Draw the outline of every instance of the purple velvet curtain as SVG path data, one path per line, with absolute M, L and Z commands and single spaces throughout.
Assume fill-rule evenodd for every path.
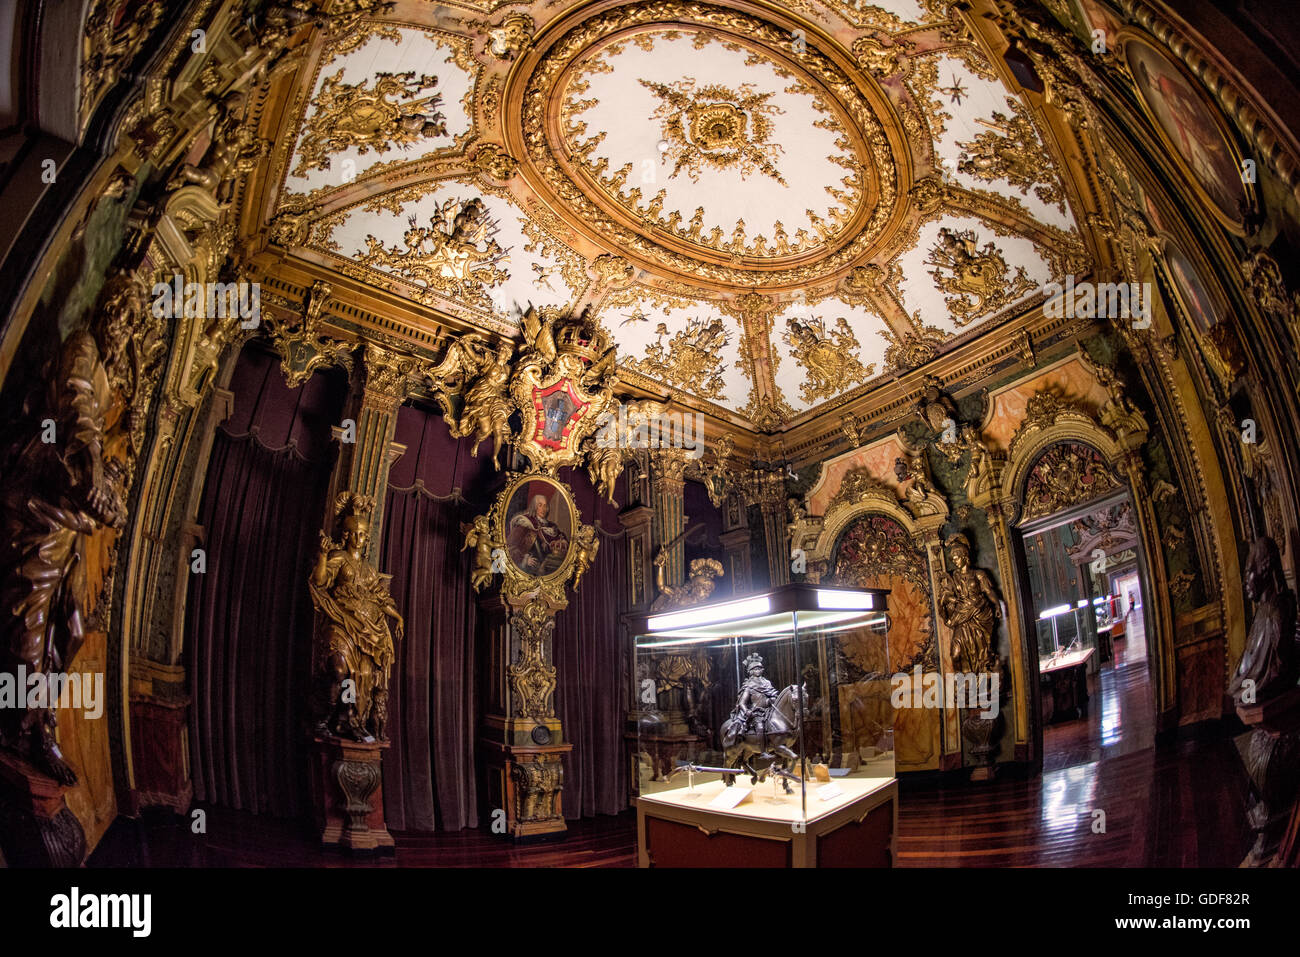
M 476 743 L 480 714 L 476 660 L 477 605 L 469 583 L 470 551 L 463 551 L 459 525 L 489 507 L 488 487 L 495 475 L 487 455 L 469 456 L 470 440 L 453 440 L 440 415 L 407 405 L 399 410 L 394 440 L 407 448 L 390 471 L 380 563 L 381 570 L 392 575 L 392 594 L 406 621 L 406 637 L 398 648 L 390 694 L 390 747 L 384 759 L 385 812 L 389 828 L 414 831 L 451 830 L 477 826 Z M 454 501 L 457 488 L 468 501 L 463 505 Z
M 565 739 L 575 746 L 565 760 L 564 815 L 568 819 L 619 812 L 627 808 L 628 772 L 624 735 L 628 703 L 626 693 L 630 663 L 629 642 L 619 619 L 626 610 L 629 586 L 626 541 L 616 507 L 599 497 L 585 472 L 565 468 L 560 474 L 573 490 L 583 523 L 598 525 L 599 548 L 594 562 L 570 597 L 568 607 L 557 614 L 552 657 L 557 670 L 556 712 L 562 723 Z M 627 502 L 626 475 L 619 481 L 614 499 Z
M 400 409 L 394 439 L 407 447 L 390 471 L 380 568 L 393 576 L 392 593 L 406 620 L 406 639 L 399 648 L 390 695 L 390 745 L 384 765 L 385 807 L 388 825 L 395 830 L 427 831 L 478 826 L 477 737 L 482 719 L 476 601 L 469 583 L 470 552 L 463 550 L 460 523 L 488 510 L 501 483 L 484 449 L 476 459 L 469 454 L 470 440 L 452 440 L 440 413 L 410 406 Z M 619 616 L 626 603 L 626 554 L 617 508 L 598 500 L 586 473 L 561 473 L 573 489 L 584 521 L 598 519 L 603 533 L 597 558 L 567 610 L 559 614 L 554 645 L 558 684 L 556 708 L 575 751 L 566 765 L 565 813 L 568 818 L 621 811 L 625 806 L 627 785 L 624 752 L 626 642 L 621 640 Z
M 329 429 L 339 420 L 348 382 L 342 374 L 318 373 L 298 389 L 288 389 L 275 357 L 252 345 L 240 354 L 230 387 L 235 399 L 231 416 L 216 431 L 199 513 L 207 572 L 190 576 L 185 643 L 192 698 L 189 741 L 196 798 L 211 803 L 273 816 L 292 817 L 307 813 L 308 730 L 304 705 L 308 702 L 312 609 L 306 583 L 317 544 L 334 456 Z
M 685 573 L 689 574 L 690 562 L 700 558 L 714 558 L 727 570 L 726 550 L 721 542 L 723 519 L 721 511 L 713 505 L 708 496 L 708 490 L 701 481 L 685 480 L 683 494 L 683 505 L 686 529 L 702 523 L 704 527 L 689 537 L 685 543 L 684 552 Z M 714 599 L 722 599 L 734 593 L 734 586 L 729 575 L 725 575 L 716 581 Z

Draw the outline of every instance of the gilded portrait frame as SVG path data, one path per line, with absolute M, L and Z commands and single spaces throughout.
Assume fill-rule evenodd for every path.
M 1131 79 L 1138 103 L 1164 149 L 1178 170 L 1191 186 L 1198 199 L 1216 221 L 1235 235 L 1245 237 L 1246 225 L 1243 212 L 1228 215 L 1170 137 L 1148 97 L 1135 69 L 1133 49 L 1143 46 L 1158 59 L 1165 61 L 1186 84 L 1213 126 L 1237 173 L 1236 184 L 1240 187 L 1248 208 L 1258 208 L 1258 195 L 1255 184 L 1246 183 L 1241 177 L 1243 155 L 1230 126 L 1222 113 L 1208 97 L 1203 84 L 1192 75 L 1164 45 L 1148 34 L 1129 28 L 1121 30 L 1118 38 L 1122 62 Z
M 557 589 L 561 590 L 573 572 L 578 550 L 576 546 L 582 522 L 570 488 L 554 475 L 540 472 L 515 474 L 499 492 L 489 512 L 489 524 L 494 545 L 504 550 L 504 567 L 500 569 L 504 577 L 503 590 L 508 595 L 522 595 L 538 589 L 549 591 Z M 518 512 L 511 512 L 511 506 L 522 489 L 525 493 L 533 483 L 546 486 L 553 490 L 550 500 L 551 515 L 555 515 L 553 503 L 557 497 L 563 502 L 568 514 L 568 528 L 564 529 L 568 542 L 564 556 L 557 567 L 543 574 L 533 574 L 520 567 L 510 554 L 510 523 Z
M 1161 251 L 1157 259 L 1158 267 L 1164 277 L 1176 309 L 1193 339 L 1197 344 L 1206 363 L 1225 384 L 1231 384 L 1245 366 L 1239 343 L 1230 321 L 1233 314 L 1217 284 L 1205 278 L 1213 274 L 1202 267 L 1183 244 L 1167 234 L 1161 234 Z M 1177 257 L 1187 265 L 1192 280 L 1198 285 L 1208 301 L 1212 315 L 1205 316 L 1193 306 L 1189 292 L 1173 265 Z

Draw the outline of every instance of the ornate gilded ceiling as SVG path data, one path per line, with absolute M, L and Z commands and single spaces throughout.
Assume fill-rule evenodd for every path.
M 783 4 L 676 2 L 553 2 L 480 7 L 405 0 L 383 8 L 331 45 L 314 36 L 302 57 L 273 160 L 280 187 L 269 213 L 272 240 L 300 259 L 427 307 L 436 318 L 511 335 L 526 304 L 590 308 L 617 340 L 622 377 L 632 385 L 769 430 L 924 362 L 959 339 L 999 325 L 1041 299 L 1044 283 L 1088 268 L 1065 177 L 1031 107 L 1011 93 L 968 25 L 939 0 L 885 0 L 876 4 L 799 0 Z

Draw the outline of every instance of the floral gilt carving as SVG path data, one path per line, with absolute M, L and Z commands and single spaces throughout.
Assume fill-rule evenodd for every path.
M 310 170 L 330 170 L 331 156 L 352 147 L 360 154 L 392 148 L 407 149 L 421 140 L 446 134 L 445 118 L 439 110 L 441 95 L 433 91 L 439 78 L 407 71 L 399 74 L 376 72 L 373 89 L 368 78 L 352 85 L 342 80 L 344 71 L 341 67 L 336 74 L 326 77 L 314 100 L 314 110 L 308 118 L 296 152 L 300 159 L 292 174 L 304 177 Z

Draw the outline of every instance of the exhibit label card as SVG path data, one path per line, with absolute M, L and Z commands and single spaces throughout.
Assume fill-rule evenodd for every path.
M 839 797 L 843 794 L 842 790 L 838 784 L 832 782 L 821 786 L 817 788 L 817 793 L 820 800 L 827 801 Z
M 734 808 L 748 800 L 751 796 L 753 789 L 734 786 L 721 792 L 710 802 L 711 806 L 721 809 L 729 809 Z

